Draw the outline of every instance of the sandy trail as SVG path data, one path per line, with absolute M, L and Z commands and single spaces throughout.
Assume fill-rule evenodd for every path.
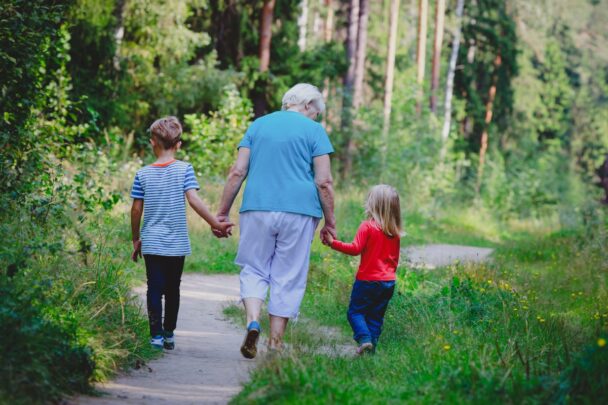
M 97 389 L 103 393 L 102 397 L 82 397 L 67 403 L 82 405 L 121 404 L 169 404 L 173 405 L 198 404 L 225 404 L 241 390 L 243 383 L 247 381 L 250 368 L 254 365 L 255 361 L 243 359 L 239 351 L 243 336 L 243 330 L 223 319 L 222 311 L 224 306 L 239 299 L 239 281 L 237 275 L 216 275 L 184 274 L 182 278 L 180 309 L 176 334 L 176 348 L 172 351 L 166 351 L 161 358 L 151 361 L 138 370 L 133 370 L 105 384 L 98 384 Z M 145 286 L 136 290 L 140 294 L 145 294 Z
M 430 244 L 421 246 L 412 246 L 402 249 L 403 258 L 407 263 L 413 267 L 419 267 L 431 269 L 438 267 L 446 266 L 457 262 L 462 263 L 481 263 L 489 260 L 494 250 L 490 248 L 473 247 L 469 246 L 440 244 Z

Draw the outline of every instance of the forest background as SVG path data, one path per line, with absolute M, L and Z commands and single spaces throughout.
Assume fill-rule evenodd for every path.
M 362 192 L 380 181 L 394 185 L 401 193 L 410 241 L 462 241 L 505 248 L 517 257 L 501 263 L 551 261 L 555 266 L 590 271 L 588 298 L 578 309 L 591 315 L 574 321 L 578 339 L 539 349 L 549 366 L 537 368 L 537 377 L 554 376 L 554 383 L 530 388 L 553 396 L 562 379 L 580 378 L 587 398 L 606 385 L 587 386 L 574 355 L 595 347 L 588 363 L 605 367 L 606 353 L 599 350 L 607 327 L 605 218 L 595 172 L 608 152 L 608 4 L 607 0 L 270 0 L 261 1 L 213 0 L 4 0 L 0 5 L 0 228 L 4 239 L 0 247 L 0 316 L 6 335 L 1 341 L 2 397 L 14 400 L 39 401 L 89 389 L 89 382 L 106 378 L 117 369 L 152 356 L 145 343 L 146 323 L 130 295 L 130 287 L 142 272 L 128 262 L 129 239 L 125 206 L 134 170 L 152 160 L 146 130 L 157 117 L 176 114 L 184 124 L 183 149 L 179 157 L 193 164 L 208 200 L 213 205 L 240 138 L 253 118 L 278 109 L 283 93 L 296 82 L 310 82 L 321 88 L 329 106 L 322 119 L 336 150 L 333 160 L 340 214 L 349 231 L 360 220 Z M 194 263 L 213 271 L 228 266 L 233 246 L 205 239 L 211 248 L 201 251 Z M 511 341 L 512 358 L 522 358 L 511 374 L 530 381 L 529 361 Z M 460 290 L 462 276 L 443 275 L 452 292 Z M 565 265 L 569 253 L 587 258 L 576 265 Z M 578 275 L 564 274 L 565 285 Z M 501 367 L 510 369 L 500 354 Z M 576 391 L 562 391 L 564 399 Z

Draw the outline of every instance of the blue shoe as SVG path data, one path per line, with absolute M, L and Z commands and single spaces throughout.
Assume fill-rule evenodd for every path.
M 164 343 L 164 337 L 161 335 L 156 335 L 150 339 L 150 342 L 151 346 L 157 349 L 163 349 Z
M 166 350 L 173 350 L 175 347 L 175 336 L 173 332 L 165 332 L 164 340 L 164 344 L 163 345 Z
M 247 333 L 245 337 L 244 341 L 240 349 L 242 354 L 245 358 L 252 359 L 257 355 L 257 344 L 261 330 L 259 323 L 256 321 L 252 321 L 247 328 Z

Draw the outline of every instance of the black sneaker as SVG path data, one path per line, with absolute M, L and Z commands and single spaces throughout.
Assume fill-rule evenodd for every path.
M 175 337 L 173 332 L 166 332 L 165 335 L 164 339 L 163 346 L 166 350 L 173 350 L 175 347 Z

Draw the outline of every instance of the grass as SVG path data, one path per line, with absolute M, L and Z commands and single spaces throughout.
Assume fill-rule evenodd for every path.
M 152 358 L 158 354 L 149 347 L 147 320 L 131 290 L 131 286 L 141 277 L 140 270 L 129 261 L 130 245 L 124 237 L 125 216 L 108 215 L 91 217 L 91 222 L 81 222 L 77 232 L 71 227 L 63 228 L 62 246 L 40 245 L 27 260 L 22 261 L 13 275 L 0 273 L 0 290 L 3 304 L 0 310 L 0 319 L 4 327 L 4 335 L 0 342 L 0 350 L 3 354 L 0 369 L 4 377 L 0 385 L 0 402 L 32 404 L 56 401 L 66 394 L 93 393 L 91 382 L 109 379 L 118 370 Z M 53 233 L 62 228 L 52 224 L 25 223 L 15 218 L 16 222 L 2 221 L 2 232 L 23 232 L 22 244 L 36 245 L 35 233 L 41 233 L 39 241 L 58 240 Z M 11 260 L 11 252 L 4 250 L 2 260 Z M 18 251 L 29 248 L 15 244 L 10 246 Z M 31 235 L 24 229 L 31 225 Z
M 608 255 L 604 252 L 606 234 L 604 225 L 572 231 L 554 231 L 555 223 L 538 223 L 526 226 L 495 223 L 465 210 L 462 214 L 424 220 L 423 216 L 407 215 L 405 244 L 436 242 L 468 243 L 497 248 L 494 262 L 486 265 L 452 266 L 431 271 L 401 268 L 398 273 L 398 290 L 391 302 L 377 355 L 371 357 L 352 359 L 316 354 L 308 349 L 308 339 L 292 339 L 294 350 L 280 358 L 266 361 L 254 373 L 251 381 L 235 399 L 234 403 L 480 403 L 564 403 L 568 402 L 601 403 L 608 401 L 608 347 L 605 342 L 608 331 Z M 330 251 L 315 240 L 308 286 L 302 309 L 302 315 L 318 324 L 339 329 L 346 337 L 351 334 L 345 315 L 352 281 L 358 260 Z M 353 236 L 362 214 L 362 209 L 356 198 L 338 200 L 338 222 L 341 236 Z

